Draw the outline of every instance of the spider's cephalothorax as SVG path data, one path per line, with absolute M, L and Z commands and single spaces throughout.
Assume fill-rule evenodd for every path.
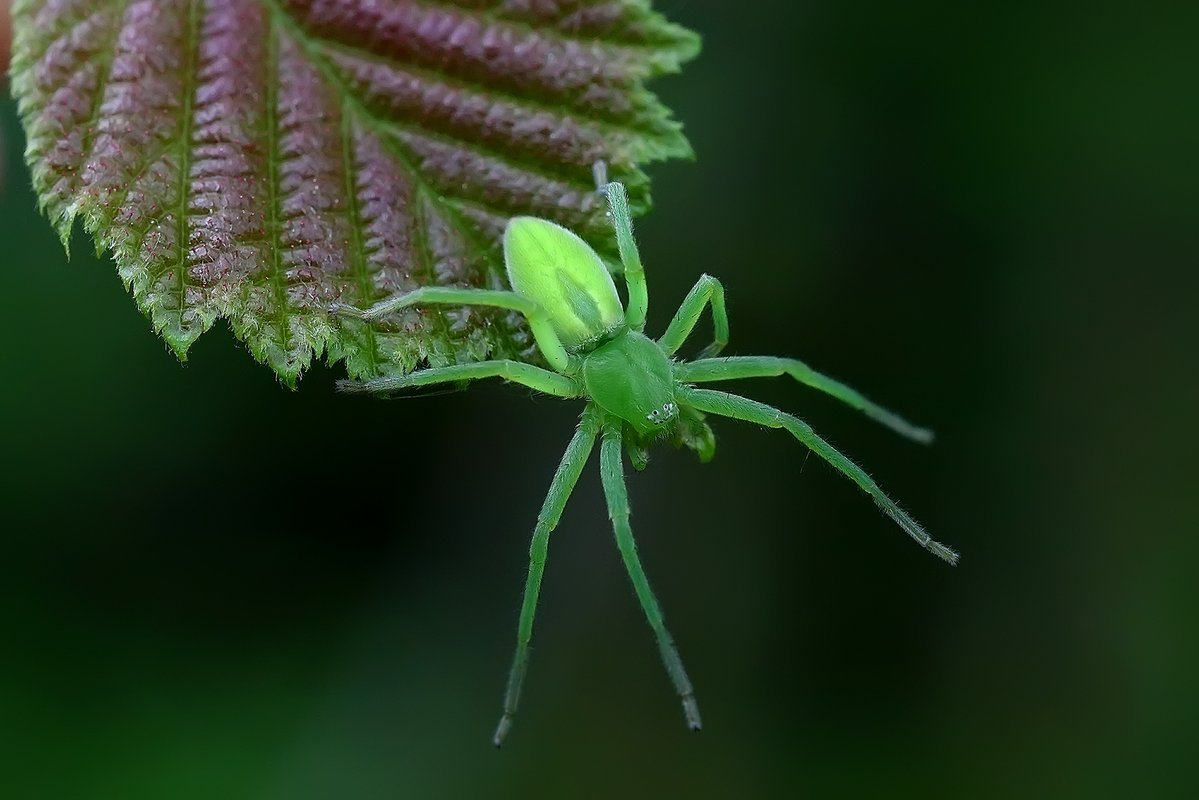
M 362 310 L 338 304 L 336 313 L 372 322 L 400 308 L 421 304 L 478 305 L 514 310 L 525 315 L 540 351 L 553 371 L 513 360 L 488 361 L 427 369 L 399 377 L 381 377 L 362 383 L 342 382 L 343 391 L 389 393 L 416 387 L 499 376 L 552 396 L 586 399 L 579 427 L 566 449 L 536 523 L 530 553 L 530 566 L 518 628 L 516 653 L 494 742 L 499 746 L 512 724 L 526 671 L 532 627 L 550 537 L 597 439 L 601 441 L 600 472 L 617 544 L 691 728 L 702 725 L 693 690 L 640 562 L 629 523 L 630 513 L 623 472 L 622 446 L 638 469 L 645 467 L 647 445 L 666 436 L 696 451 L 704 462 L 714 453 L 714 439 L 704 417 L 707 413 L 786 430 L 868 493 L 879 507 L 919 544 L 953 564 L 958 554 L 931 538 L 918 523 L 892 501 L 865 472 L 794 416 L 738 395 L 694 387 L 706 382 L 786 375 L 837 398 L 909 438 L 927 444 L 933 436 L 795 359 L 772 357 L 716 357 L 729 340 L 722 284 L 708 275 L 701 276 L 660 338 L 654 340 L 644 334 L 648 298 L 645 276 L 633 236 L 625 188 L 618 182 L 608 183 L 597 164 L 597 185 L 608 200 L 628 291 L 628 305 L 622 306 L 610 273 L 594 250 L 576 234 L 550 221 L 529 217 L 512 218 L 504 234 L 504 254 L 511 291 L 424 287 Z M 695 361 L 673 360 L 707 307 L 711 308 L 715 339 Z
M 675 384 L 668 359 L 657 344 L 640 332 L 627 330 L 584 356 L 582 373 L 587 394 L 600 408 L 626 422 L 641 434 L 656 434 L 676 419 Z

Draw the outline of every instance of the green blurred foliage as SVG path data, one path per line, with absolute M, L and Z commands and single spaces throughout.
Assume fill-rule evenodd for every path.
M 661 3 L 665 14 L 705 34 L 705 55 L 658 89 L 687 125 L 699 162 L 655 168 L 656 209 L 638 228 L 651 283 L 650 330 L 659 330 L 700 271 L 720 275 L 728 290 L 734 352 L 798 355 L 940 433 L 935 448 L 914 448 L 822 397 L 784 382 L 757 382 L 745 391 L 798 412 L 863 464 L 937 536 L 964 553 L 954 570 L 914 546 L 855 489 L 780 433 L 718 423 L 719 453 L 709 466 L 667 450 L 630 481 L 639 545 L 699 693 L 707 729 L 688 735 L 612 542 L 594 469 L 589 469 L 554 539 L 522 714 L 504 751 L 488 744 L 506 677 L 532 522 L 578 408 L 506 386 L 389 402 L 334 396 L 332 371 L 317 369 L 290 393 L 225 333 L 203 338 L 182 367 L 138 315 L 108 263 L 79 238 L 68 263 L 26 185 L 12 103 L 2 106 L 7 180 L 0 203 L 5 476 L 0 485 L 0 631 L 0 796 L 55 799 L 593 797 L 1185 797 L 1199 724 L 1194 566 L 1199 560 L 1196 313 L 1199 285 L 1196 54 L 1199 8 L 937 3 Z

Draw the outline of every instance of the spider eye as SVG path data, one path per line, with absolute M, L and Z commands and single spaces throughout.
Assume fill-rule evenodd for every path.
M 676 413 L 677 407 L 673 402 L 668 402 L 660 408 L 653 410 L 646 415 L 646 419 L 656 425 L 661 425 L 672 419 Z

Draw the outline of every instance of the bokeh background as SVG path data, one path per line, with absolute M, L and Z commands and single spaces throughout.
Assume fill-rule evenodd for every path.
M 702 58 L 655 87 L 685 122 L 699 160 L 654 168 L 656 208 L 638 227 L 651 281 L 650 329 L 660 329 L 701 270 L 724 278 L 736 352 L 799 355 L 939 432 L 934 448 L 911 446 L 825 398 L 781 380 L 742 388 L 799 413 L 861 462 L 964 560 L 951 569 L 916 547 L 856 490 L 783 434 L 718 422 L 719 456 L 708 466 L 666 450 L 630 482 L 639 545 L 701 699 L 707 729 L 688 734 L 612 542 L 593 465 L 554 536 L 522 715 L 502 752 L 489 745 L 507 672 L 532 523 L 578 408 L 500 385 L 393 403 L 335 396 L 336 369 L 316 368 L 290 393 L 222 329 L 202 338 L 182 366 L 150 332 L 108 263 L 77 236 L 69 263 L 29 191 L 12 100 L 0 100 L 5 181 L 0 199 L 0 443 L 0 796 L 123 800 L 528 797 L 1170 797 L 1192 790 L 1199 729 L 1199 493 L 1198 488 L 1199 120 L 1196 4 L 1103 4 L 659 0 L 660 9 L 705 35 Z

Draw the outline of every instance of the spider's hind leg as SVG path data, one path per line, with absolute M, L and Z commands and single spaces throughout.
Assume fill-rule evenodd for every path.
M 332 304 L 329 309 L 332 314 L 361 320 L 369 323 L 378 321 L 389 314 L 402 308 L 429 305 L 480 306 L 516 311 L 526 318 L 539 348 L 549 364 L 558 372 L 567 371 L 573 360 L 563 345 L 547 312 L 531 299 L 511 291 L 435 286 L 423 286 L 405 294 L 395 295 L 364 310 L 341 302 Z
M 339 391 L 350 393 L 388 394 L 406 389 L 448 383 L 457 383 L 492 377 L 499 377 L 549 395 L 566 398 L 579 397 L 582 390 L 575 379 L 528 364 L 511 360 L 493 360 L 420 370 L 406 375 L 378 377 L 364 382 L 338 381 L 337 386 Z
M 608 215 L 613 221 L 619 254 L 622 262 L 624 276 L 628 290 L 628 300 L 625 323 L 633 330 L 642 331 L 645 325 L 648 305 L 648 290 L 645 274 L 633 232 L 631 212 L 625 187 L 618 181 L 607 182 L 606 166 L 603 161 L 594 163 L 593 171 L 597 184 L 597 191 L 605 197 L 609 208 Z
M 692 333 L 705 307 L 710 306 L 714 330 L 713 341 L 701 351 L 700 358 L 715 356 L 727 345 L 729 338 L 729 327 L 723 287 L 719 280 L 705 273 L 699 279 L 685 298 L 658 342 L 667 356 L 673 356 Z

